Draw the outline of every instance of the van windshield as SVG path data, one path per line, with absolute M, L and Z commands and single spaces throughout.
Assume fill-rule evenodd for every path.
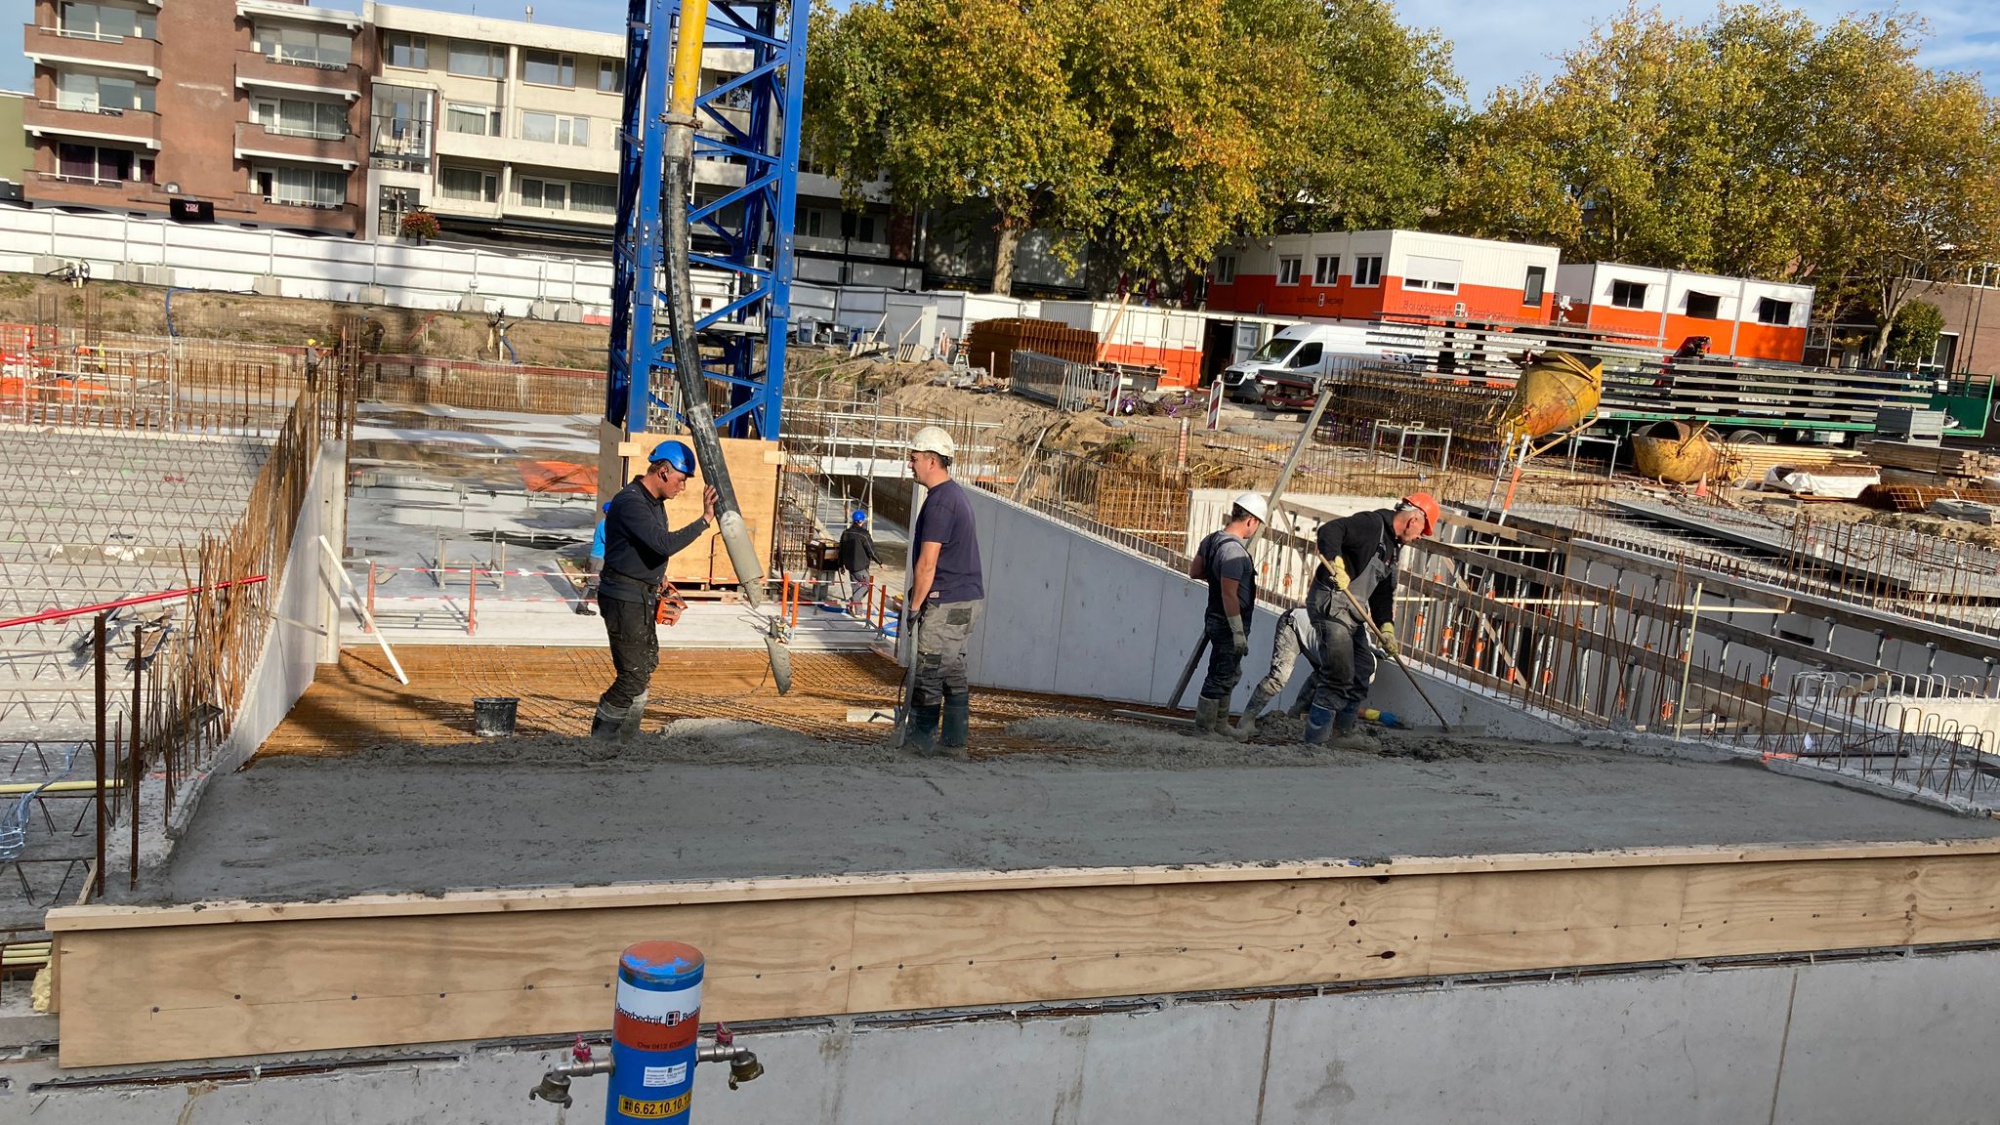
M 1298 346 L 1299 341 L 1293 338 L 1273 337 L 1255 352 L 1250 358 L 1250 362 L 1269 363 L 1276 363 Z

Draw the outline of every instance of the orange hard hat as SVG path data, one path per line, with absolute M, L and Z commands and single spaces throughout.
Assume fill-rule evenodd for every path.
M 1400 504 L 1405 508 L 1417 510 L 1422 512 L 1426 520 L 1424 534 L 1431 535 L 1442 520 L 1442 510 L 1437 500 L 1430 493 L 1420 492 L 1404 497 Z

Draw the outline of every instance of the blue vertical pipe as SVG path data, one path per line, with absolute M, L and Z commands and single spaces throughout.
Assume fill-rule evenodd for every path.
M 613 1065 L 606 1107 L 606 1125 L 681 1125 L 689 1121 L 704 966 L 703 954 L 689 944 L 667 941 L 647 941 L 629 946 L 620 957 L 611 1050 Z

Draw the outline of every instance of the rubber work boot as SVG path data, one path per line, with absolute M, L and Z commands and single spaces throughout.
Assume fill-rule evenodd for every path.
M 1312 705 L 1312 693 L 1308 691 L 1301 691 L 1300 695 L 1288 709 L 1287 713 L 1289 717 L 1297 719 L 1306 717 Z
M 620 719 L 614 716 L 608 716 L 604 708 L 600 705 L 593 713 L 590 738 L 600 741 L 613 741 L 617 738 Z
M 1331 744 L 1337 748 L 1348 750 L 1369 751 L 1377 749 L 1377 745 L 1374 739 L 1360 730 L 1358 715 L 1351 710 L 1344 710 L 1334 717 L 1334 737 Z
M 649 693 L 641 692 L 627 708 L 617 728 L 617 741 L 629 741 L 640 733 L 641 725 L 648 700 Z
M 905 746 L 924 757 L 935 757 L 941 752 L 935 743 L 942 709 L 940 705 L 928 705 L 912 704 L 906 719 Z
M 969 734 L 969 693 L 954 694 L 947 692 L 944 699 L 942 713 L 942 731 L 939 742 L 944 749 L 955 752 L 963 752 L 967 745 Z
M 1326 708 L 1315 705 L 1310 708 L 1307 717 L 1307 722 L 1302 741 L 1308 745 L 1325 745 L 1330 737 L 1334 717 L 1332 711 Z
M 1195 728 L 1198 733 L 1211 734 L 1217 731 L 1221 718 L 1224 700 L 1201 697 L 1197 703 Z
M 1231 733 L 1238 742 L 1246 741 L 1255 736 L 1259 719 L 1264 708 L 1269 702 L 1270 696 L 1260 690 L 1253 693 L 1240 719 Z

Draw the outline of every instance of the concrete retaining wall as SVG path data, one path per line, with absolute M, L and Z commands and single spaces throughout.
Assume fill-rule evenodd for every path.
M 1589 1123 L 1831 1125 L 1990 1121 L 2000 1094 L 2000 1025 L 1975 998 L 2000 990 L 2000 952 L 1980 950 L 1804 964 L 1678 968 L 1527 982 L 1436 984 L 1371 992 L 1248 1001 L 1154 1001 L 1109 1014 L 925 1022 L 840 1020 L 740 1037 L 768 1067 L 764 1078 L 731 1093 L 717 1064 L 698 1068 L 694 1116 L 708 1125 L 928 1125 L 935 1122 L 1131 1125 L 1203 1120 L 1265 1125 L 1497 1125 Z M 601 1120 L 605 1080 L 577 1079 L 569 1112 L 525 1099 L 545 1067 L 568 1060 L 566 1049 L 460 1048 L 288 1077 L 194 1076 L 153 1084 L 105 1085 L 56 1071 L 49 1061 L 0 1063 L 0 1119 L 66 1124 L 193 1125 L 259 1121 L 485 1123 Z
M 970 656 L 971 679 L 978 686 L 1074 695 L 1165 706 L 1200 635 L 1207 587 L 1159 562 L 980 489 L 970 489 L 988 595 Z M 1570 733 L 1470 687 L 1426 674 L 1423 688 L 1453 726 L 1470 723 L 1496 735 L 1537 738 Z M 1385 665 L 1371 691 L 1370 704 L 1422 725 L 1436 722 L 1405 673 Z M 1231 706 L 1240 709 L 1269 667 L 1277 616 L 1261 605 L 1254 614 L 1242 678 Z M 1280 703 L 1288 703 L 1309 670 L 1301 660 Z M 1203 666 L 1180 702 L 1192 709 Z

